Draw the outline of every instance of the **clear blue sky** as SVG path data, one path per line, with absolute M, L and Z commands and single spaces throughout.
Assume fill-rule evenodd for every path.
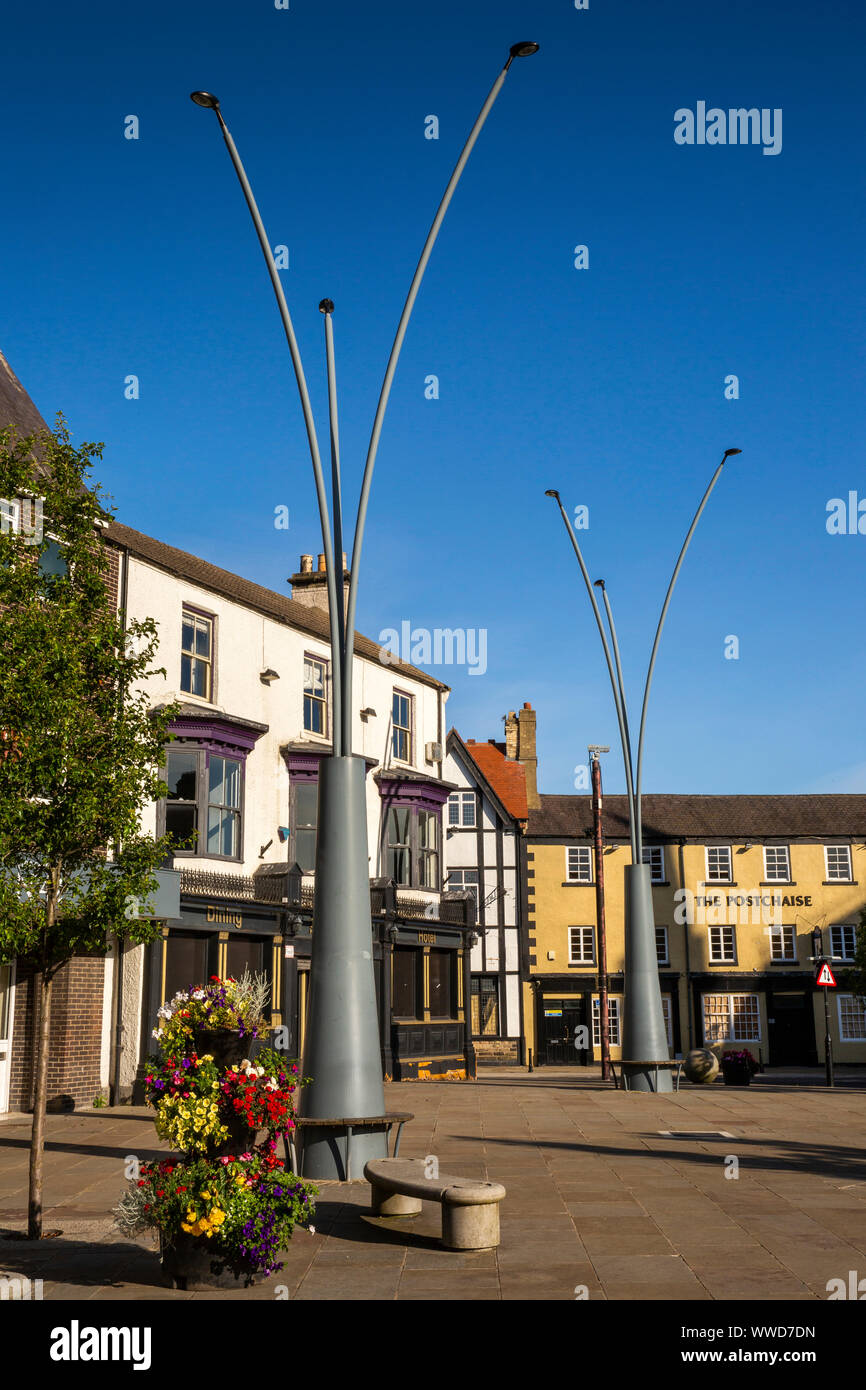
M 321 297 L 334 298 L 345 486 L 353 502 L 387 353 L 418 253 L 458 151 L 512 41 L 538 39 L 540 55 L 515 63 L 450 209 L 410 325 L 378 459 L 360 590 L 359 626 L 374 638 L 387 626 L 487 628 L 487 673 L 443 667 L 435 673 L 452 685 L 448 719 L 468 738 L 502 737 L 501 716 L 527 699 L 538 709 L 541 789 L 567 793 L 589 742 L 617 745 L 613 706 L 589 605 L 548 486 L 591 511 L 582 539 L 589 570 L 609 583 L 635 719 L 657 611 L 691 514 L 724 448 L 739 445 L 708 507 L 683 570 L 659 658 L 648 732 L 646 790 L 717 793 L 864 789 L 863 614 L 866 535 L 828 536 L 826 501 L 865 490 L 863 80 L 866 22 L 860 3 L 593 0 L 584 12 L 566 0 L 409 4 L 388 0 L 293 0 L 287 12 L 267 0 L 72 5 L 50 2 L 9 12 L 4 22 L 0 346 L 47 419 L 62 407 L 77 437 L 106 441 L 101 476 L 126 523 L 280 590 L 303 552 L 321 548 L 310 465 L 288 354 L 252 227 L 213 116 L 189 103 L 193 87 L 216 91 L 252 180 L 272 243 L 289 245 L 290 269 L 282 272 L 327 450 Z M 783 109 L 783 149 L 675 144 L 674 111 L 710 106 Z M 604 764 L 608 790 L 624 789 L 615 754 Z M 140 400 L 124 400 L 124 377 L 140 377 Z M 589 246 L 589 269 L 573 268 L 574 245 Z M 273 528 L 277 505 L 290 507 L 290 530 Z M 124 117 L 139 117 L 140 139 L 124 139 Z M 440 377 L 440 399 L 425 400 L 426 375 Z M 427 115 L 439 116 L 439 141 L 423 138 Z M 740 638 L 739 660 L 723 658 L 727 635 Z M 724 380 L 737 374 L 741 398 L 725 400 Z

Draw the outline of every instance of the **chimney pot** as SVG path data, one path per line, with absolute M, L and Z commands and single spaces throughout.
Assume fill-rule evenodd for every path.
M 312 573 L 313 567 L 313 557 L 309 554 L 302 554 L 300 557 L 300 572 L 303 574 Z
M 325 573 L 326 571 L 325 554 L 318 554 L 318 573 Z

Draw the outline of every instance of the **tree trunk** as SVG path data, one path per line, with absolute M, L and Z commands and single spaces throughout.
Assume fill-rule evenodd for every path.
M 54 924 L 59 888 L 59 868 L 52 871 L 52 881 L 46 904 L 46 924 L 43 939 L 43 953 L 39 995 L 39 1027 L 29 1173 L 28 1214 L 28 1239 L 39 1240 L 42 1236 L 42 1203 L 44 1140 L 49 1052 L 51 999 L 53 974 L 47 959 L 51 929 Z

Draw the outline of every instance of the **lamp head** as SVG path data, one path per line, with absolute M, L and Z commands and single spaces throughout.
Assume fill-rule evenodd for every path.
M 605 581 L 602 579 L 598 579 L 600 580 L 594 581 L 594 587 L 600 587 L 603 591 L 605 588 Z
M 537 42 L 531 41 L 521 41 L 511 46 L 510 51 L 511 58 L 518 57 L 531 56 L 538 52 L 540 46 Z
M 321 301 L 320 302 L 318 307 L 320 312 L 326 315 L 334 313 L 334 302 L 331 300 L 326 298 Z
M 193 103 L 201 107 L 218 110 L 220 104 L 218 98 L 212 94 L 204 91 L 196 91 L 189 94 Z
M 724 454 L 725 461 L 729 456 L 741 454 L 742 450 L 738 448 L 732 448 L 726 450 Z
M 555 490 L 551 489 L 544 492 L 546 496 L 555 498 L 558 501 L 560 501 L 560 494 Z

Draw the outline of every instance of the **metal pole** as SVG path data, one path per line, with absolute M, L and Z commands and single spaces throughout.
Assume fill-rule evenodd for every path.
M 616 671 L 623 711 L 626 740 L 625 754 L 629 771 L 629 781 L 634 784 L 632 758 L 630 740 L 630 729 L 628 719 L 626 698 L 617 636 L 613 616 L 612 609 L 604 580 L 596 580 L 594 587 L 601 587 L 611 638 Z
M 637 859 L 634 818 L 634 797 L 631 778 L 631 768 L 629 754 L 629 735 L 625 713 L 617 682 L 610 650 L 592 584 L 574 532 L 558 491 L 550 489 L 544 494 L 555 498 L 571 541 L 592 606 L 603 648 L 614 698 L 620 732 L 625 772 L 629 814 L 629 829 L 633 864 Z
M 636 832 L 638 856 L 642 857 L 643 842 L 642 833 L 642 813 L 641 802 L 643 741 L 650 688 L 659 642 L 675 584 L 688 547 L 701 515 L 728 457 L 741 453 L 740 449 L 733 448 L 726 451 L 705 492 L 687 534 L 675 566 L 664 601 L 656 632 L 647 673 L 639 730 L 635 796 L 637 823 Z
M 610 1080 L 610 1066 L 609 1017 L 604 886 L 604 847 L 602 813 L 602 785 L 600 759 L 601 748 L 589 748 L 589 754 L 591 767 L 593 796 L 592 801 L 594 832 L 597 924 L 599 956 L 599 994 L 602 1080 Z
M 340 715 L 335 701 L 342 695 L 336 684 L 338 669 L 343 669 L 337 622 L 337 609 L 332 544 L 324 479 L 314 421 L 303 367 L 289 311 L 268 238 L 250 185 L 235 144 L 222 115 L 217 98 L 205 93 L 193 93 L 197 105 L 208 106 L 215 111 L 231 160 L 241 186 L 262 250 L 288 344 L 298 387 L 313 467 L 326 565 L 335 702 L 334 715 L 335 725 Z
M 334 311 L 333 301 L 324 298 L 318 307 L 325 317 L 325 330 L 332 474 L 332 499 L 335 564 L 339 563 L 339 576 L 335 575 L 336 606 L 339 652 L 339 666 L 334 670 L 333 731 L 333 756 L 340 756 L 343 751 L 343 722 L 341 716 L 345 676 L 345 664 L 348 659 L 345 649 L 345 614 L 343 596 L 343 530 L 338 416 L 335 361 L 332 316 Z
M 510 66 L 520 47 L 534 51 L 537 45 L 514 45 L 509 58 L 496 80 L 474 124 L 449 181 L 428 234 L 406 298 L 389 358 L 374 420 L 364 471 L 353 543 L 346 624 L 346 699 L 344 709 L 344 749 L 351 752 L 352 657 L 360 567 L 366 518 L 373 473 L 385 412 L 408 323 L 428 261 L 452 197 L 478 136 L 501 89 Z
M 827 1087 L 834 1087 L 834 1077 L 832 1047 L 832 1042 L 830 1030 L 828 987 L 823 987 L 824 1001 L 825 1031 L 825 1078 Z

